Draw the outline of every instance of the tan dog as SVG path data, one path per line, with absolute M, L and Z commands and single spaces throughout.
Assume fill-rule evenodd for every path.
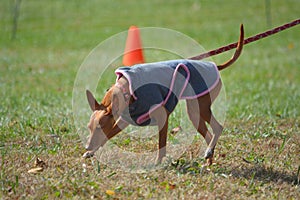
M 93 113 L 88 124 L 88 128 L 90 132 L 90 136 L 87 142 L 86 147 L 87 152 L 82 156 L 86 158 L 93 156 L 96 151 L 101 147 L 110 139 L 129 125 L 129 123 L 121 118 L 122 112 L 136 100 L 132 94 L 130 84 L 126 77 L 122 76 L 117 81 L 106 93 L 100 105 L 89 90 L 86 91 L 88 101 Z M 190 119 L 197 130 L 205 139 L 208 146 L 204 156 L 207 160 L 207 164 L 211 166 L 214 153 L 214 149 L 223 129 L 220 123 L 215 118 L 212 113 L 211 108 L 212 103 L 218 95 L 221 89 L 222 83 L 220 78 L 213 88 L 207 93 L 194 99 L 186 99 L 187 111 Z M 166 155 L 166 147 L 168 124 L 168 120 L 170 112 L 163 104 L 155 109 L 149 114 L 149 118 L 154 120 L 159 129 L 159 149 L 156 163 L 159 164 Z M 224 69 L 236 61 L 241 53 L 243 46 L 244 34 L 243 25 L 240 26 L 240 35 L 238 45 L 232 58 L 225 63 L 217 66 L 217 71 Z M 212 127 L 213 134 L 209 133 L 206 122 Z

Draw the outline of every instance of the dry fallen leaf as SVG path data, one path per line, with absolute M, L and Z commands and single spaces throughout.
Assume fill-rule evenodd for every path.
M 174 128 L 169 132 L 174 135 L 180 131 L 182 130 L 181 126 L 179 126 Z
M 32 173 L 35 174 L 39 173 L 43 171 L 43 168 L 41 167 L 35 167 L 37 168 L 33 168 L 29 170 L 28 169 L 28 173 Z
M 34 167 L 29 170 L 28 169 L 28 173 L 31 173 L 36 174 L 42 172 L 46 167 L 47 166 L 45 162 L 37 157 L 34 163 Z
M 112 190 L 106 190 L 106 194 L 111 196 L 116 194 L 115 193 L 113 190 Z
M 169 183 L 169 189 L 172 190 L 176 188 L 176 184 L 173 184 Z

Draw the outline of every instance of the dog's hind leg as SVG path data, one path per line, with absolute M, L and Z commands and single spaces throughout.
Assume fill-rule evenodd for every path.
M 187 111 L 189 118 L 191 121 L 196 130 L 202 135 L 208 146 L 210 142 L 211 141 L 212 135 L 209 131 L 206 125 L 204 120 L 201 117 L 198 102 L 197 100 L 187 100 Z
M 201 118 L 201 116 L 199 112 L 199 108 L 198 101 L 196 100 L 187 100 L 187 110 L 189 118 L 191 121 L 196 130 L 202 135 L 208 145 L 210 144 L 212 137 L 212 135 L 208 129 L 206 125 L 206 124 L 205 120 Z M 206 158 L 207 160 L 207 165 L 211 165 L 212 164 L 214 149 L 212 149 L 212 155 L 211 153 L 210 157 Z
M 200 105 L 200 112 L 201 118 L 205 120 L 211 127 L 213 131 L 213 135 L 205 153 L 204 157 L 207 159 L 210 158 L 212 158 L 214 153 L 214 149 L 219 138 L 223 130 L 223 128 L 221 124 L 217 121 L 212 113 L 211 108 L 206 106 Z

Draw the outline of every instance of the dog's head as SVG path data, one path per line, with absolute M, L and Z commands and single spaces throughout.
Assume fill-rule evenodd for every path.
M 89 157 L 93 156 L 94 152 L 104 145 L 106 141 L 110 138 L 109 134 L 113 127 L 116 121 L 115 119 L 118 118 L 118 100 L 114 85 L 113 85 L 106 93 L 101 103 L 99 104 L 91 92 L 87 90 L 86 93 L 88 102 L 93 112 L 91 116 L 88 124 L 88 128 L 90 133 L 88 140 L 85 147 L 87 151 L 82 157 Z

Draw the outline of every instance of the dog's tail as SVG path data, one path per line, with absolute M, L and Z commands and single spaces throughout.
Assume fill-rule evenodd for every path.
M 231 59 L 226 62 L 222 64 L 217 66 L 219 71 L 224 69 L 231 65 L 232 64 L 237 60 L 241 53 L 243 48 L 244 38 L 244 31 L 243 24 L 241 24 L 240 27 L 240 35 L 237 47 L 235 52 Z

